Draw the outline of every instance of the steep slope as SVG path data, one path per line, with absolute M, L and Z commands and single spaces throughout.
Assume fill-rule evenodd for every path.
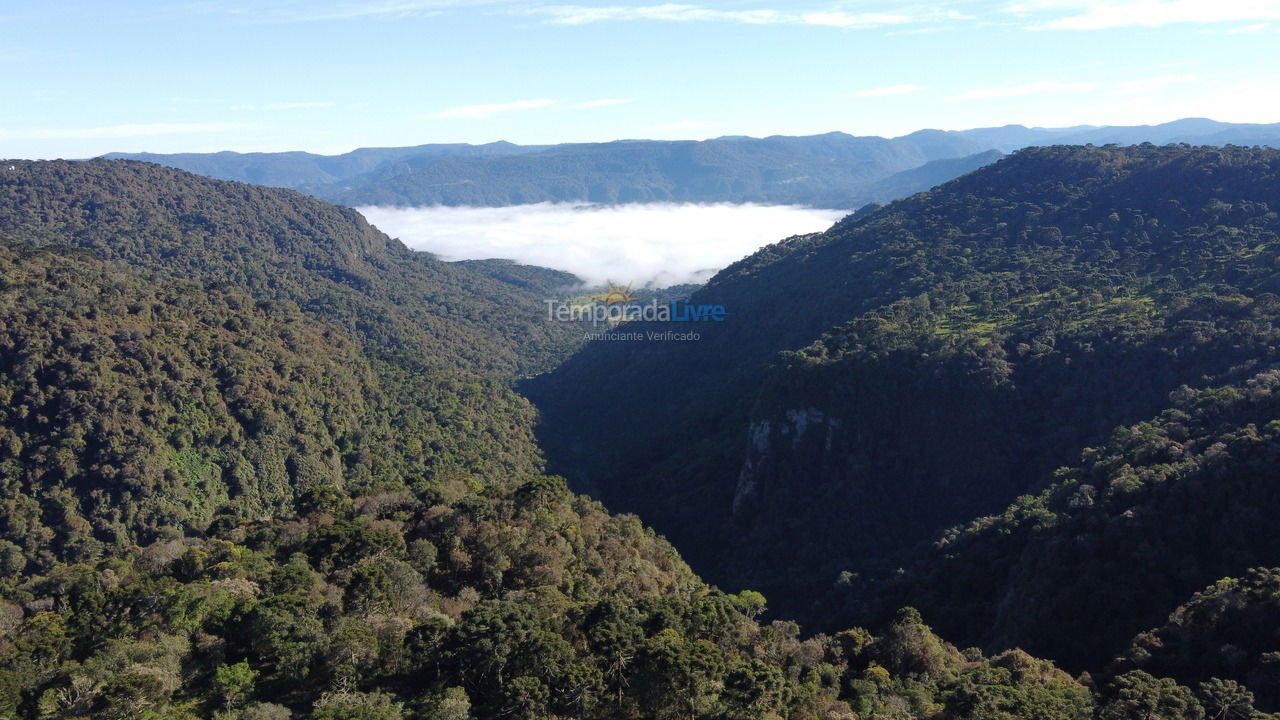
M 148 165 L 100 160 L 92 163 L 16 163 L 0 184 L 0 554 L 0 717 L 28 720 L 226 720 L 463 718 L 845 718 L 891 713 L 896 717 L 1086 718 L 1094 703 L 1087 687 L 1023 653 L 961 654 L 905 609 L 875 635 L 865 630 L 801 639 L 795 623 L 757 624 L 766 602 L 758 593 L 725 594 L 698 581 L 670 546 L 631 517 L 615 517 L 546 475 L 531 437 L 533 413 L 507 384 L 560 333 L 523 311 L 555 276 L 488 263 L 452 267 L 405 251 L 349 212 L 290 193 L 209 180 Z
M 952 525 L 1003 508 L 1017 496 L 1047 486 L 1055 468 L 1077 461 L 1082 448 L 1104 441 L 1114 427 L 1157 415 L 1181 385 L 1238 382 L 1276 363 L 1277 200 L 1280 196 L 1280 153 L 1271 150 L 1140 146 L 1131 148 L 1051 148 L 1027 150 L 937 189 L 840 223 L 826 234 L 789 239 L 725 270 L 692 298 L 695 303 L 723 304 L 731 316 L 723 323 L 706 323 L 696 343 L 596 342 L 525 389 L 543 412 L 542 434 L 554 467 L 613 507 L 636 511 L 672 539 L 698 569 L 718 583 L 762 589 L 782 609 L 835 628 L 852 616 L 807 609 L 842 573 L 874 575 L 897 566 L 891 558 Z M 1200 578 L 1157 612 L 1213 578 Z
M 161 532 L 204 528 L 216 512 L 259 518 L 290 505 L 297 493 L 314 484 L 344 484 L 354 491 L 419 484 L 451 473 L 496 474 L 536 469 L 538 456 L 525 430 L 527 410 L 501 386 L 504 378 L 554 358 L 569 330 L 544 321 L 540 294 L 411 252 L 367 225 L 358 215 L 293 193 L 208 180 L 151 165 L 97 160 L 86 164 L 19 162 L 0 176 L 0 239 L 6 241 L 3 330 L 7 504 L 5 534 L 28 552 L 80 558 L 88 547 L 151 539 Z M 456 442 L 463 432 L 475 433 L 467 444 Z
M 1171 613 L 1164 624 L 1139 635 L 1108 671 L 1112 675 L 1139 671 L 1154 675 L 1174 678 L 1183 685 L 1213 688 L 1219 696 L 1230 700 L 1231 712 L 1238 717 L 1246 717 L 1249 706 L 1262 711 L 1280 711 L 1280 684 L 1276 666 L 1278 647 L 1276 629 L 1280 622 L 1280 570 L 1273 568 L 1251 568 L 1237 577 L 1223 578 L 1195 595 Z
M 14 170 L 0 173 L 0 233 L 36 246 L 62 244 L 88 248 L 108 259 L 209 284 L 229 283 L 249 289 L 258 299 L 289 301 L 354 331 L 378 354 L 394 354 L 396 363 L 426 367 L 462 366 L 472 370 L 508 372 L 517 366 L 547 364 L 559 350 L 567 329 L 547 322 L 541 296 L 410 250 L 370 226 L 358 213 L 289 192 L 246 185 L 210 181 L 150 164 L 97 161 L 70 163 L 14 161 Z
M 989 150 L 982 153 L 954 159 L 934 160 L 923 165 L 896 173 L 876 183 L 869 193 L 871 201 L 883 203 L 906 197 L 927 190 L 995 162 L 1005 155 L 998 150 Z
M 891 578 L 855 577 L 833 593 L 833 613 L 869 617 L 868 606 L 883 602 L 878 613 L 892 614 L 894 598 L 910 597 L 941 627 L 959 640 L 999 647 L 1015 646 L 1050 655 L 1072 667 L 1099 667 L 1139 630 L 1158 624 L 1173 606 L 1192 592 L 1223 577 L 1243 575 L 1250 567 L 1274 564 L 1280 557 L 1280 543 L 1271 520 L 1280 509 L 1280 480 L 1273 466 L 1280 455 L 1280 375 L 1271 370 L 1236 386 L 1194 391 L 1183 387 L 1173 395 L 1171 407 L 1154 420 L 1117 429 L 1105 444 L 1086 451 L 1083 463 L 1058 471 L 1055 484 L 1036 496 L 1022 497 L 1000 515 L 981 518 L 948 533 Z M 1164 666 L 1176 658 L 1137 664 L 1158 674 L 1200 681 L 1211 675 L 1225 677 L 1229 659 L 1206 654 L 1182 659 L 1204 676 Z M 1128 654 L 1134 663 L 1147 655 L 1173 654 L 1146 642 Z M 1274 628 L 1255 638 L 1266 645 L 1274 636 Z M 1173 631 L 1164 631 L 1165 642 L 1183 642 Z

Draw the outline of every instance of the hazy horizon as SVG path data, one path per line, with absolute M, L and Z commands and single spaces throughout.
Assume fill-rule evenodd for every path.
M 890 135 L 861 135 L 840 129 L 834 129 L 799 135 L 777 132 L 755 135 L 719 135 L 703 137 L 694 136 L 670 138 L 646 137 L 614 137 L 605 139 L 578 141 L 517 142 L 501 137 L 478 141 L 453 143 L 448 141 L 426 140 L 422 142 L 411 142 L 401 146 L 359 144 L 322 152 L 318 152 L 299 147 L 285 146 L 275 150 L 197 149 L 159 152 L 143 148 L 133 149 L 117 149 L 95 155 L 75 158 L 33 158 L 5 157 L 0 159 L 56 159 L 85 160 L 116 154 L 215 154 L 220 153 L 253 154 L 300 153 L 330 157 L 338 156 L 361 150 L 455 144 L 459 145 L 482 146 L 503 143 L 521 146 L 544 146 L 586 144 L 602 144 L 622 142 L 697 142 L 734 137 L 754 139 L 766 139 L 770 137 L 815 137 L 834 134 L 844 134 L 856 137 L 876 137 L 890 140 L 904 138 L 920 132 L 959 132 L 1017 127 L 1035 130 L 1060 131 L 1101 129 L 1111 127 L 1156 127 L 1178 122 L 1203 120 L 1238 126 L 1263 126 L 1280 125 L 1280 116 L 1271 122 L 1239 123 L 1219 120 L 1211 116 L 1179 117 L 1130 125 L 1113 125 L 1094 123 L 1067 125 L 1026 125 L 1015 123 L 968 127 L 944 127 L 940 125 L 924 125 L 900 134 Z
M 522 0 L 280 0 L 174 3 L 157 0 L 73 0 L 58 4 L 12 0 L 0 16 L 9 32 L 0 53 L 11 79 L 0 115 L 0 157 L 91 157 L 114 151 L 186 152 L 303 150 L 328 154 L 360 146 L 397 147 L 429 141 L 479 143 L 498 138 L 524 144 L 603 141 L 617 138 L 698 139 L 729 135 L 808 135 L 834 131 L 893 138 L 925 126 L 955 129 L 1020 124 L 1035 127 L 1153 124 L 1190 116 L 1253 123 L 1280 120 L 1280 1 L 1226 0 L 1211 4 L 1169 0 L 971 0 L 926 4 L 825 0 L 771 5 L 753 0 L 664 3 L 629 0 L 552 4 Z M 432 77 L 409 90 L 408 77 Z

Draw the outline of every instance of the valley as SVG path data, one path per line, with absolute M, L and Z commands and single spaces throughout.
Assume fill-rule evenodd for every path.
M 1280 53 L 1280 0 L 795 0 L 62 0 L 3 0 L 0 122 L 0 720 L 1280 720 Z
M 289 191 L 227 182 L 131 161 L 15 162 L 0 179 L 0 352 L 4 398 L 0 442 L 0 713 L 17 718 L 347 718 L 466 717 L 1127 718 L 1146 702 L 1185 709 L 1184 718 L 1245 706 L 1256 717 L 1280 708 L 1270 672 L 1280 550 L 1271 531 L 1275 410 L 1279 150 L 1144 145 L 1030 148 L 933 189 L 764 247 L 698 286 L 639 292 L 631 300 L 683 308 L 684 315 L 635 319 L 584 345 L 582 323 L 557 321 L 546 305 L 578 281 L 564 272 L 492 260 L 447 263 L 388 238 L 354 211 Z
M 1218 397 L 1262 382 L 1275 363 L 1271 311 L 1277 288 L 1273 256 L 1276 153 L 1257 149 L 1145 147 L 1028 150 L 938 188 L 841 223 L 826 233 L 784 241 L 728 268 L 693 295 L 693 302 L 720 302 L 732 311 L 728 322 L 707 327 L 699 344 L 590 344 L 560 367 L 524 384 L 542 414 L 541 437 L 553 467 L 615 508 L 637 512 L 676 544 L 700 572 L 724 587 L 761 589 L 784 614 L 826 631 L 886 621 L 900 604 L 913 604 L 945 627 L 944 636 L 993 650 L 1021 647 L 1080 669 L 1101 667 L 1142 629 L 1159 623 L 1180 596 L 1276 555 L 1269 541 L 1232 522 L 1232 552 L 1192 565 L 1184 554 L 1164 560 L 1158 579 L 1144 574 L 1154 555 L 1099 566 L 1070 551 L 1084 580 L 1076 597 L 1058 571 L 1065 559 L 1035 561 L 1021 553 L 1060 553 L 1105 528 L 1075 524 L 1061 533 L 1043 503 L 1069 515 L 1097 500 L 1125 517 L 1147 493 L 1185 492 L 1157 457 L 1124 449 L 1105 471 L 1088 471 L 1110 442 L 1191 410 L 1182 397 Z M 1146 549 L 1188 544 L 1212 555 L 1219 540 L 1184 517 L 1195 505 L 1154 508 L 1132 532 L 1172 532 Z M 1266 517 L 1270 474 L 1248 474 L 1261 496 L 1222 498 Z M 1134 483 L 1129 490 L 1109 490 L 1121 471 Z M 1172 188 L 1180 194 L 1144 195 L 1138 188 Z M 1095 629 L 1085 635 L 1059 632 L 1081 623 Z M 1067 480 L 1084 473 L 1101 473 L 1109 479 Z

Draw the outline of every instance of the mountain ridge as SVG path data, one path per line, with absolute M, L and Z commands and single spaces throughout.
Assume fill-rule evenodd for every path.
M 1158 125 L 1051 128 L 1031 128 L 1018 125 L 957 131 L 923 130 L 892 138 L 852 135 L 837 131 L 814 136 L 723 137 L 702 141 L 619 140 L 610 142 L 520 146 L 500 141 L 482 145 L 426 145 L 402 148 L 362 148 L 336 157 L 293 153 L 140 154 L 112 153 L 106 157 L 152 161 L 223 179 L 286 186 L 350 206 L 509 205 L 542 202 L 755 202 L 855 209 L 869 202 L 892 199 L 930 188 L 927 184 L 894 185 L 889 177 L 935 161 L 971 158 L 995 150 L 1007 153 L 1030 145 L 1166 143 L 1280 145 L 1280 124 L 1231 124 L 1202 119 L 1187 119 Z
M 700 580 L 672 546 L 633 516 L 615 516 L 544 471 L 533 409 L 511 391 L 516 377 L 562 360 L 566 328 L 547 327 L 539 299 L 567 276 L 492 260 L 450 264 L 408 251 L 348 210 L 291 192 L 211 180 L 147 163 L 18 162 L 0 177 L 0 662 L 0 716 L 34 720 L 369 720 L 509 718 L 808 720 L 905 719 L 1129 720 L 1148 707 L 1174 708 L 1172 718 L 1253 717 L 1278 706 L 1271 670 L 1277 585 L 1267 552 L 1232 556 L 1243 580 L 1190 574 L 1143 607 L 1131 639 L 1105 632 L 1120 659 L 1079 679 L 1021 650 L 958 649 L 924 623 L 970 612 L 913 592 L 928 609 L 892 608 L 895 587 L 876 585 L 883 617 L 858 628 L 839 624 L 866 613 L 856 575 L 842 575 L 821 608 L 834 632 L 804 635 L 793 620 L 759 621 L 772 601 L 751 589 L 729 595 Z M 694 297 L 740 301 L 754 331 L 720 346 L 749 360 L 710 367 L 762 389 L 747 402 L 718 407 L 691 391 L 699 411 L 670 428 L 702 472 L 734 454 L 711 441 L 733 424 L 795 460 L 793 479 L 769 468 L 785 458 L 760 456 L 711 494 L 742 495 L 742 519 L 794 518 L 797 550 L 822 539 L 813 518 L 768 498 L 790 479 L 812 508 L 840 508 L 816 494 L 823 452 L 851 450 L 837 428 L 894 431 L 893 422 L 832 401 L 861 377 L 870 389 L 894 373 L 931 402 L 902 412 L 917 421 L 902 458 L 928 457 L 954 436 L 944 412 L 960 407 L 969 426 L 991 426 L 979 413 L 1034 376 L 1018 366 L 1089 359 L 1069 346 L 1110 331 L 1114 346 L 1185 352 L 1184 371 L 1215 370 L 1228 389 L 1181 390 L 1158 426 L 1135 425 L 1073 472 L 1105 478 L 1126 452 L 1136 469 L 1093 497 L 1103 513 L 1169 515 L 1154 482 L 1174 438 L 1192 426 L 1185 477 L 1230 471 L 1233 483 L 1176 483 L 1186 491 L 1264 493 L 1255 470 L 1280 430 L 1237 422 L 1272 408 L 1275 296 L 1280 248 L 1270 207 L 1280 152 L 1150 147 L 1030 151 L 926 194 L 849 216 L 829 232 L 787 239 L 731 266 Z M 647 431 L 654 414 L 609 392 L 643 378 L 650 360 L 639 353 L 583 386 L 607 412 L 587 408 L 588 428 L 612 440 Z M 647 490 L 671 505 L 705 509 L 696 478 L 676 465 L 659 468 Z M 1153 257 L 1194 274 L 1171 282 L 1136 282 L 1133 268 L 1162 267 Z M 981 519 L 958 564 L 992 562 Z M 1076 490 L 1064 474 L 1047 507 L 1015 503 L 1042 518 Z M 1146 194 L 1123 183 L 1165 167 L 1177 170 Z M 665 366 L 664 389 L 697 379 L 678 364 Z M 736 554 L 772 569 L 746 532 Z M 827 309 L 799 328 L 785 306 Z M 1060 618 L 1064 633 L 1092 619 L 1086 609 Z M 1125 358 L 1096 341 L 1097 367 Z M 837 553 L 818 576 L 851 567 Z M 775 298 L 751 292 L 764 279 L 781 291 Z M 589 347 L 570 370 L 605 358 Z M 672 396 L 633 386 L 660 407 Z M 1134 376 L 1160 387 L 1159 367 Z M 719 515 L 699 511 L 693 522 L 710 527 Z M 1234 523 L 1247 537 L 1264 523 Z M 1025 338 L 1002 356 L 997 342 Z M 989 588 L 968 597 L 980 610 Z
M 1082 720 L 1096 704 L 1088 687 L 1044 661 L 1016 651 L 989 657 L 950 646 L 908 608 L 877 629 L 802 637 L 795 622 L 758 623 L 767 601 L 760 593 L 725 594 L 699 580 L 671 546 L 633 516 L 615 516 L 544 471 L 531 407 L 510 388 L 516 375 L 565 351 L 541 315 L 543 290 L 565 280 L 563 274 L 491 261 L 449 264 L 404 249 L 353 212 L 290 191 L 217 181 L 141 162 L 103 160 L 87 162 L 18 162 L 0 176 L 0 595 L 0 716 L 33 720 L 376 720 L 489 718 L 840 720 L 879 715 L 983 720 L 998 711 L 1024 718 Z
M 1113 430 L 1161 413 L 1178 387 L 1239 383 L 1277 363 L 1272 297 L 1280 288 L 1273 261 L 1280 248 L 1273 202 L 1280 193 L 1280 153 L 1271 149 L 1133 146 L 1029 148 L 932 190 L 847 219 L 825 233 L 787 239 L 727 268 L 693 295 L 692 302 L 724 304 L 733 321 L 707 326 L 699 343 L 591 343 L 554 372 L 529 381 L 524 389 L 543 413 L 541 437 L 555 470 L 615 507 L 637 511 L 673 540 L 700 573 L 729 588 L 749 584 L 810 623 L 824 628 L 872 620 L 859 610 L 868 595 L 849 594 L 844 605 L 809 605 L 840 578 L 892 576 L 910 549 L 933 541 L 948 525 L 999 512 L 1020 496 L 1037 492 Z M 1107 637 L 1079 634 L 1080 648 L 1050 631 L 992 637 L 965 630 L 962 609 L 943 625 L 953 636 L 997 650 L 1019 643 L 1075 667 L 1098 658 L 1169 610 L 1153 602 Z M 1184 597 L 1213 579 L 1199 576 L 1172 587 L 1170 594 Z M 944 617 L 940 589 L 924 612 Z M 1258 546 L 1255 564 L 1277 563 Z M 1206 574 L 1235 572 L 1209 564 Z

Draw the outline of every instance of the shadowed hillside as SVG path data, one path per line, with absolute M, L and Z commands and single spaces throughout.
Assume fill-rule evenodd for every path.
M 1030 149 L 931 191 L 843 221 L 827 233 L 784 240 L 723 271 L 694 296 L 694 302 L 725 304 L 730 320 L 701 329 L 702 340 L 689 343 L 592 343 L 554 372 L 529 383 L 526 390 L 543 411 L 542 435 L 555 468 L 617 508 L 638 512 L 681 547 L 697 569 L 727 586 L 760 588 L 784 610 L 827 628 L 875 618 L 875 594 L 848 597 L 838 606 L 810 604 L 838 581 L 856 586 L 895 571 L 902 555 L 954 524 L 998 511 L 1023 494 L 1051 484 L 1056 468 L 1077 462 L 1085 448 L 1104 443 L 1116 427 L 1158 415 L 1182 386 L 1235 385 L 1276 364 L 1280 152 L 1254 148 L 1138 147 Z M 1134 597 L 1133 613 L 1112 613 L 1113 630 L 1080 633 L 1080 606 L 1066 604 L 1053 619 L 1036 614 L 1053 607 L 1029 594 L 1022 605 L 1003 596 L 999 558 L 967 577 L 986 586 L 970 594 L 939 589 L 928 608 L 965 642 L 1005 647 L 1020 644 L 1073 663 L 1101 660 L 1204 583 L 1246 566 L 1279 562 L 1268 545 L 1248 542 L 1245 555 L 1206 539 L 1219 558 L 1167 585 L 1167 594 Z M 998 630 L 983 633 L 983 615 L 966 611 L 971 600 L 1000 617 Z M 1055 572 L 1027 572 L 1046 588 L 1063 587 Z M 1079 581 L 1082 594 L 1103 580 Z M 915 591 L 892 597 L 916 604 Z

